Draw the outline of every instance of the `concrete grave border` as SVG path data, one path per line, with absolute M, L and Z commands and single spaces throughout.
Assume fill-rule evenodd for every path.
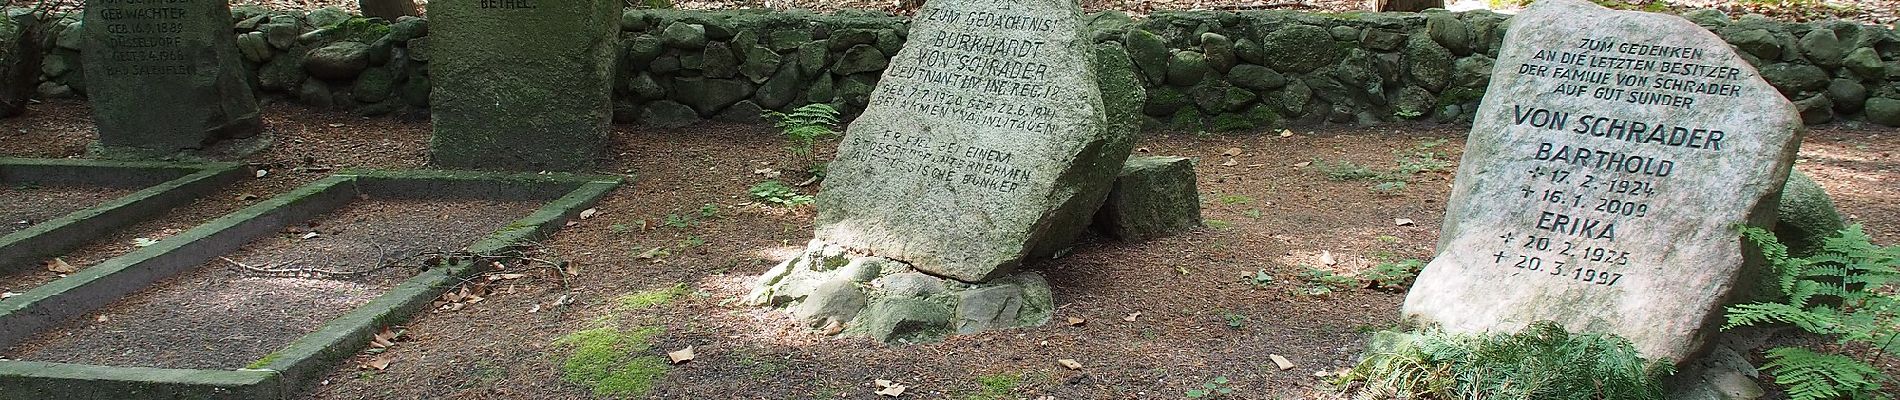
M 533 213 L 468 246 L 468 252 L 491 255 L 551 235 L 622 182 L 618 177 L 562 174 L 526 174 L 448 171 L 349 171 L 332 176 L 220 218 L 149 246 L 0 302 L 0 348 L 9 347 L 41 331 L 69 321 L 176 274 L 196 268 L 261 237 L 343 206 L 363 194 L 391 198 L 552 199 Z M 57 398 L 68 399 L 176 398 L 205 399 L 278 399 L 290 397 L 362 348 L 379 328 L 405 320 L 462 279 L 480 271 L 475 262 L 465 262 L 425 271 L 242 369 L 232 370 L 201 370 L 104 366 L 8 360 L 0 360 L 0 400 Z
M 0 183 L 57 184 L 79 184 L 110 187 L 142 188 L 136 192 L 17 231 L 0 237 L 0 273 L 37 260 L 60 255 L 97 238 L 99 233 L 121 229 L 198 198 L 242 178 L 241 164 L 232 163 L 179 163 L 54 159 L 0 158 Z

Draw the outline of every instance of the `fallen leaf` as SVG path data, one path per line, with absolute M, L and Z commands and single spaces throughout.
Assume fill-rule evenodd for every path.
M 236 199 L 240 201 L 246 201 L 255 200 L 259 198 L 259 196 L 254 194 L 248 193 L 244 193 L 236 196 Z
M 148 247 L 154 245 L 159 241 L 148 238 L 142 238 L 136 238 L 132 241 L 135 247 Z
M 105 315 L 100 315 L 95 318 L 96 323 L 97 322 L 101 322 L 101 323 L 110 321 L 109 317 Z
M 595 208 L 591 208 L 583 210 L 578 214 L 579 218 L 583 220 L 590 219 L 598 214 L 598 210 Z
M 1237 147 L 1229 148 L 1222 152 L 1221 155 L 1229 157 L 1236 157 L 1242 154 L 1243 150 Z
M 536 313 L 542 309 L 541 305 L 537 303 L 532 306 L 527 312 L 530 313 Z
M 1284 357 L 1277 354 L 1270 354 L 1269 357 L 1280 370 L 1288 370 L 1294 368 L 1295 366 L 1292 362 Z
M 505 274 L 499 274 L 489 275 L 489 279 L 492 281 L 497 280 L 506 280 L 521 279 L 527 277 L 527 274 L 511 273 Z
M 577 264 L 571 263 L 563 263 L 561 270 L 565 274 L 569 276 L 577 276 L 581 273 Z
M 1301 168 L 1306 167 L 1312 164 L 1312 162 L 1310 161 L 1304 161 L 1306 162 L 1302 162 L 1291 165 L 1296 168 Z
M 386 370 L 387 367 L 393 363 L 394 359 L 393 354 L 387 353 L 381 353 L 365 361 L 360 365 L 359 369 L 373 369 L 379 371 Z
M 753 171 L 754 173 L 766 178 L 776 178 L 782 175 L 782 172 L 776 169 L 772 168 L 761 168 Z
M 1395 218 L 1394 221 L 1395 225 L 1400 226 L 1411 226 L 1415 225 L 1415 221 L 1410 219 L 1402 218 Z
M 1142 153 L 1148 153 L 1152 150 L 1146 147 L 1140 147 L 1135 150 L 1135 152 Z
M 4 299 L 21 295 L 21 293 L 9 292 L 0 292 L 0 299 Z
M 269 174 L 269 170 L 263 169 L 259 169 L 255 171 L 254 176 L 257 178 L 261 178 L 265 177 Z
M 1060 359 L 1056 361 L 1064 367 L 1071 370 L 1078 370 L 1082 369 L 1083 365 L 1077 361 L 1072 359 Z
M 1321 256 L 1320 254 L 1319 262 L 1325 265 L 1331 266 L 1337 264 L 1337 263 L 1332 253 L 1328 250 L 1323 250 Z
M 1070 326 L 1080 326 L 1086 324 L 1086 320 L 1082 318 L 1076 317 L 1068 317 L 1067 321 Z
M 651 259 L 656 257 L 660 255 L 665 252 L 664 247 L 655 247 L 648 250 L 637 255 L 636 257 L 642 259 Z
M 834 319 L 830 319 L 825 326 L 821 329 L 821 333 L 827 336 L 833 336 L 842 332 L 844 328 L 838 320 Z
M 341 123 L 331 123 L 326 125 L 329 127 L 332 128 L 340 128 L 346 126 L 345 124 Z
M 667 353 L 667 357 L 672 364 L 680 364 L 694 359 L 695 355 L 693 346 L 689 346 L 683 349 Z
M 322 236 L 317 232 L 313 232 L 306 233 L 300 237 L 303 240 L 308 240 Z
M 372 336 L 371 344 L 375 347 L 382 348 L 386 348 L 394 345 L 395 340 L 402 335 L 402 331 L 392 330 L 388 327 L 384 328 Z
M 906 391 L 907 387 L 903 385 L 890 382 L 886 380 L 876 380 L 883 389 L 873 392 L 877 395 L 889 397 L 899 397 Z
M 1122 321 L 1131 322 L 1136 321 L 1137 317 L 1141 315 L 1141 312 L 1134 312 L 1124 317 Z
M 877 387 L 884 388 L 892 386 L 894 383 L 893 381 L 881 379 L 875 379 L 874 383 Z
M 1293 132 L 1287 129 L 1284 129 L 1279 132 L 1279 137 L 1285 138 L 1293 136 L 1294 134 Z
M 1238 160 L 1231 158 L 1224 162 L 1218 165 L 1223 166 L 1235 166 L 1239 164 Z
M 78 269 L 69 264 L 60 258 L 55 258 L 46 262 L 46 269 L 49 271 L 60 274 L 70 274 L 78 271 Z

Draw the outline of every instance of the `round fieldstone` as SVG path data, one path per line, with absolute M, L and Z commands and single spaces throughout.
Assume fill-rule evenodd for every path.
M 1283 74 L 1266 67 L 1249 64 L 1242 64 L 1234 67 L 1227 75 L 1227 80 L 1238 86 L 1258 90 L 1266 90 L 1278 88 L 1284 86 L 1287 80 Z
M 1877 52 L 1872 48 L 1863 47 L 1854 50 L 1843 57 L 1841 64 L 1845 68 L 1864 79 L 1875 80 L 1885 79 L 1888 74 Z
M 1718 29 L 1729 24 L 1730 18 L 1728 14 L 1720 10 L 1715 9 L 1701 8 L 1682 14 L 1682 17 L 1692 22 L 1709 29 Z
M 345 41 L 335 43 L 313 50 L 304 57 L 303 62 L 304 69 L 313 77 L 331 80 L 346 80 L 353 79 L 369 66 L 369 54 L 372 46 L 364 43 Z
M 1426 33 L 1432 40 L 1457 55 L 1469 55 L 1471 51 L 1471 33 L 1468 26 L 1453 13 L 1431 13 L 1426 18 Z
M 889 65 L 889 59 L 882 51 L 871 45 L 861 44 L 849 48 L 831 69 L 833 73 L 843 75 L 881 71 Z
M 1803 93 L 1809 93 L 1823 89 L 1829 83 L 1829 76 L 1826 71 L 1813 65 L 1793 63 L 1776 63 L 1764 66 L 1760 70 L 1760 76 L 1783 93 L 1791 97 Z
M 1124 43 L 1135 65 L 1149 83 L 1158 85 L 1166 82 L 1169 60 L 1169 49 L 1164 39 L 1149 31 L 1138 29 L 1127 31 L 1124 37 Z
M 737 55 L 724 43 L 714 42 L 705 46 L 700 56 L 701 64 L 700 69 L 705 77 L 723 79 L 735 77 L 739 72 L 739 61 Z
M 1852 114 L 1861 110 L 1868 96 L 1867 88 L 1856 81 L 1848 79 L 1835 79 L 1827 86 L 1827 94 L 1836 109 L 1845 114 Z
M 261 63 L 269 60 L 274 54 L 273 50 L 266 40 L 263 32 L 249 32 L 236 37 L 237 42 L 240 53 L 248 60 L 255 63 Z
M 402 17 L 396 22 L 389 25 L 389 35 L 392 40 L 399 42 L 405 42 L 411 39 L 428 36 L 428 22 L 426 19 L 411 17 Z
M 708 42 L 706 26 L 697 24 L 690 24 L 683 22 L 673 22 L 663 30 L 660 37 L 664 45 L 670 47 L 688 49 L 696 49 L 704 47 Z
M 1173 54 L 1167 65 L 1167 83 L 1176 86 L 1190 86 L 1200 83 L 1212 70 L 1205 55 L 1194 51 L 1180 51 Z
M 1301 24 L 1293 24 L 1267 34 L 1262 45 L 1266 54 L 1276 55 L 1267 60 L 1266 65 L 1284 73 L 1305 73 L 1335 63 L 1341 56 L 1340 46 L 1332 39 L 1331 35 L 1326 29 L 1311 25 Z
M 1821 186 L 1804 173 L 1796 170 L 1791 172 L 1783 188 L 1778 205 L 1777 223 L 1774 233 L 1781 243 L 1788 246 L 1791 256 L 1802 257 L 1814 254 L 1821 250 L 1825 239 L 1833 236 L 1840 230 L 1845 228 L 1845 224 L 1830 197 Z
M 1722 36 L 1729 43 L 1753 56 L 1766 60 L 1779 60 L 1784 48 L 1779 39 L 1771 32 L 1761 29 L 1750 29 L 1725 32 Z
M 673 87 L 672 99 L 691 107 L 701 115 L 710 116 L 739 101 L 751 97 L 754 89 L 750 82 L 728 79 L 689 78 L 675 78 Z
M 1208 31 L 1200 36 L 1202 50 L 1210 66 L 1220 73 L 1226 73 L 1236 65 L 1237 61 L 1236 51 L 1234 42 L 1225 36 Z
M 1829 67 L 1838 66 L 1846 54 L 1850 49 L 1849 45 L 1840 40 L 1834 31 L 1827 29 L 1813 29 L 1801 37 L 1799 43 L 1803 53 L 1807 56 L 1808 60 L 1820 66 Z
M 691 125 L 699 120 L 698 114 L 690 107 L 677 102 L 665 100 L 646 103 L 639 119 L 641 125 L 665 128 L 679 128 Z
M 1431 91 L 1439 91 L 1445 89 L 1451 81 L 1454 65 L 1452 52 L 1426 37 L 1412 37 L 1405 47 L 1403 65 L 1406 75 L 1413 82 Z
M 1868 121 L 1885 126 L 1900 127 L 1900 99 L 1886 98 L 1873 98 L 1866 101 L 1864 107 L 1864 113 Z

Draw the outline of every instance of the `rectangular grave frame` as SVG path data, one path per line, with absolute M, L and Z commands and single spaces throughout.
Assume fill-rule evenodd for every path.
M 104 306 L 176 274 L 192 270 L 257 239 L 356 201 L 358 192 L 384 198 L 425 198 L 550 199 L 535 211 L 467 247 L 472 254 L 496 254 L 551 235 L 623 182 L 612 176 L 451 171 L 345 171 L 227 215 L 149 246 L 0 302 L 0 347 L 7 347 Z M 278 399 L 291 397 L 340 362 L 356 354 L 379 328 L 405 321 L 453 285 L 481 270 L 475 262 L 458 262 L 446 268 L 434 268 L 402 281 L 395 287 L 247 366 L 236 370 L 181 369 L 107 366 L 0 359 L 0 400 L 55 398 L 92 399 L 143 398 L 245 399 Z
M 7 269 L 66 253 L 95 239 L 98 232 L 117 230 L 145 220 L 210 193 L 242 178 L 241 165 L 236 163 L 181 163 L 60 159 L 0 158 L 0 183 L 58 184 L 67 183 L 101 186 L 141 188 L 133 193 L 55 218 L 0 237 L 0 273 L 16 272 Z

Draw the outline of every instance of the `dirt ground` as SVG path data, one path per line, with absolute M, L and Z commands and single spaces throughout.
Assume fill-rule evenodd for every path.
M 1383 262 L 1430 258 L 1466 125 L 1421 124 L 1297 128 L 1289 138 L 1265 131 L 1228 135 L 1173 133 L 1149 135 L 1140 144 L 1142 153 L 1199 158 L 1199 182 L 1208 229 L 1137 244 L 1090 237 L 1066 258 L 1036 264 L 1055 288 L 1056 321 L 1041 327 L 954 337 L 944 342 L 890 348 L 861 339 L 836 339 L 800 328 L 779 312 L 736 304 L 756 275 L 792 254 L 811 237 L 811 207 L 788 208 L 755 202 L 746 192 L 766 168 L 785 172 L 784 181 L 803 180 L 797 170 L 830 156 L 824 145 L 812 160 L 791 155 L 769 127 L 710 123 L 681 129 L 615 128 L 616 162 L 600 168 L 603 173 L 631 173 L 633 179 L 598 205 L 599 216 L 578 222 L 542 245 L 543 257 L 570 261 L 578 273 L 563 286 L 547 281 L 455 311 L 420 314 L 388 352 L 393 362 L 380 371 L 348 362 L 302 396 L 311 399 L 408 398 L 589 398 L 588 388 L 562 380 L 562 367 L 569 348 L 555 342 L 568 333 L 603 326 L 660 328 L 648 356 L 693 346 L 696 359 L 671 368 L 654 386 L 652 398 L 876 398 L 872 381 L 885 378 L 909 386 L 908 398 L 983 398 L 984 382 L 1015 380 L 995 398 L 1174 398 L 1223 376 L 1239 398 L 1331 398 L 1321 375 L 1346 367 L 1363 347 L 1363 332 L 1391 326 L 1403 293 L 1353 288 L 1321 290 L 1301 277 L 1316 269 L 1352 275 Z M 297 166 L 416 168 L 426 159 L 427 122 L 361 118 L 276 104 L 266 108 L 278 145 L 246 160 L 276 173 L 257 179 L 131 231 L 158 232 L 246 204 L 239 193 L 269 197 L 322 174 L 296 171 Z M 1834 125 L 1810 131 L 1797 165 L 1828 189 L 1844 213 L 1883 243 L 1900 243 L 1900 160 L 1900 129 Z M 81 156 L 87 136 L 84 104 L 65 102 L 38 107 L 26 118 L 0 120 L 0 132 L 26 131 L 0 145 L 0 155 L 62 157 Z M 1392 185 L 1370 180 L 1335 180 L 1353 167 L 1389 172 L 1404 163 L 1441 165 Z M 683 285 L 687 294 L 657 308 L 627 312 L 616 300 L 626 294 Z M 1295 365 L 1286 371 L 1275 368 L 1268 355 L 1282 355 Z M 1263 270 L 1272 282 L 1257 286 L 1250 278 Z M 1060 359 L 1074 359 L 1082 369 L 1063 368 Z M 102 239 L 100 247 L 117 247 L 120 239 Z
M 227 370 L 242 368 L 358 306 L 363 305 L 418 272 L 415 261 L 396 267 L 376 268 L 423 254 L 453 252 L 539 208 L 537 203 L 469 200 L 367 200 L 355 201 L 338 210 L 255 241 L 222 258 L 136 293 L 60 328 L 47 331 L 3 353 L 13 359 L 98 365 Z
M 14 186 L 0 181 L 0 237 L 61 216 L 98 205 L 135 191 L 129 189 L 87 186 L 53 185 L 49 186 L 29 185 Z

